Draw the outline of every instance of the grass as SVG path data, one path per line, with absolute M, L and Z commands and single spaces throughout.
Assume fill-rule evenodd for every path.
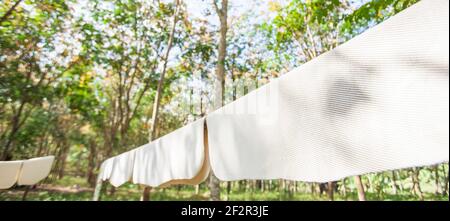
M 65 176 L 63 179 L 57 180 L 49 184 L 44 184 L 35 189 L 30 190 L 27 196 L 27 200 L 38 201 L 88 201 L 92 199 L 93 191 L 86 182 L 84 178 L 69 176 Z M 275 190 L 262 192 L 258 190 L 254 191 L 248 191 L 233 189 L 228 197 L 224 187 L 222 189 L 222 199 L 232 201 L 278 201 L 282 200 L 289 201 L 322 201 L 329 200 L 325 194 L 321 196 L 303 192 L 291 193 Z M 199 194 L 195 194 L 195 189 L 191 186 L 176 186 L 163 189 L 156 188 L 152 190 L 151 196 L 151 200 L 156 201 L 192 201 L 209 200 L 209 193 L 205 187 L 200 188 Z M 102 193 L 102 201 L 135 201 L 140 199 L 141 188 L 137 185 L 131 184 L 126 184 L 116 189 L 111 195 L 111 186 L 106 184 L 106 190 Z M 368 200 L 403 201 L 415 201 L 420 199 L 410 192 L 405 192 L 395 195 L 386 193 L 381 196 L 375 193 L 367 192 L 366 196 Z M 16 187 L 12 189 L 0 191 L 0 201 L 14 201 L 21 200 L 25 189 L 24 187 Z M 424 193 L 425 200 L 438 201 L 449 201 L 448 196 L 437 195 L 433 193 Z M 340 194 L 335 194 L 335 200 L 339 201 L 348 200 L 358 200 L 356 192 L 349 192 L 346 197 Z

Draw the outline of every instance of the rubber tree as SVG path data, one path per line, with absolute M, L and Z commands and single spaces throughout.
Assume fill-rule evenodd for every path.
M 220 32 L 218 52 L 218 58 L 216 68 L 215 79 L 214 83 L 215 89 L 214 109 L 218 109 L 223 106 L 224 101 L 225 75 L 225 61 L 227 49 L 227 44 L 226 37 L 228 28 L 227 26 L 228 0 L 221 0 L 220 6 L 218 0 L 213 0 L 213 4 L 216 12 L 219 18 L 220 24 Z M 209 187 L 211 195 L 211 200 L 216 201 L 220 200 L 220 182 L 211 170 L 209 182 Z
M 366 201 L 366 198 L 363 184 L 362 183 L 361 176 L 356 176 L 354 177 L 356 188 L 357 188 L 358 196 L 359 201 Z
M 178 14 L 180 6 L 180 0 L 175 0 L 175 11 L 173 17 L 173 21 L 166 50 L 163 59 L 163 65 L 158 84 L 154 102 L 153 107 L 151 125 L 149 132 L 149 143 L 155 138 L 156 133 L 156 129 L 158 125 L 158 121 L 159 111 L 164 83 L 165 75 L 167 70 L 167 66 L 171 49 L 172 49 L 173 43 L 176 27 L 178 20 Z M 150 193 L 151 187 L 146 186 L 141 197 L 141 201 L 148 201 L 150 197 Z

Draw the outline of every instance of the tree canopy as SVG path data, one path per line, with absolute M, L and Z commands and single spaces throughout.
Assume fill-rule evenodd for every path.
M 261 8 L 267 8 L 266 15 L 251 10 L 239 11 L 235 1 L 223 4 L 227 0 L 181 1 L 136 0 L 2 0 L 0 7 L 0 160 L 24 159 L 52 154 L 57 157 L 48 184 L 55 184 L 67 177 L 79 177 L 89 188 L 95 184 L 95 177 L 103 160 L 149 142 L 155 99 L 160 95 L 158 125 L 154 128 L 155 138 L 162 136 L 214 110 L 213 102 L 217 85 L 216 78 L 223 76 L 223 104 L 228 103 L 290 70 L 330 50 L 415 3 L 418 0 L 299 0 L 247 2 Z M 434 187 L 439 196 L 448 195 L 448 164 L 434 167 L 417 168 L 364 176 L 363 181 L 372 195 L 379 198 L 393 189 L 396 193 L 423 199 L 423 192 L 435 192 L 420 189 L 420 184 Z M 289 181 L 240 181 L 227 185 L 227 197 L 232 189 L 250 191 L 263 190 L 277 192 L 276 187 L 290 192 L 299 191 L 315 193 L 320 184 L 300 184 Z M 350 180 L 342 180 L 339 191 L 347 198 L 355 184 Z M 200 17 L 189 11 L 188 4 L 201 4 L 206 8 Z M 161 82 L 161 91 L 159 95 L 157 85 Z M 176 24 L 172 32 L 173 18 Z M 416 193 L 411 194 L 408 188 Z

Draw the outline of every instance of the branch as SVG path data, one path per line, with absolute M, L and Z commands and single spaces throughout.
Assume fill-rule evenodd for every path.
M 4 15 L 0 18 L 0 24 L 6 20 L 12 13 L 19 4 L 20 4 L 22 0 L 18 0 Z
M 217 4 L 216 0 L 213 0 L 213 4 L 216 11 L 219 15 L 220 17 L 222 13 L 222 12 L 221 8 L 220 10 Z

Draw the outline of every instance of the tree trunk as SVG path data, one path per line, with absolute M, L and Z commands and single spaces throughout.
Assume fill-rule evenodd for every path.
M 335 183 L 333 182 L 328 182 L 328 186 L 327 193 L 330 201 L 334 201 L 334 187 Z
M 441 193 L 441 190 L 439 176 L 439 170 L 438 166 L 434 166 L 433 168 L 435 175 L 435 194 L 438 195 Z
M 97 201 L 101 200 L 101 194 L 103 189 L 105 185 L 103 185 L 103 182 L 100 176 L 100 173 L 97 177 L 96 185 L 95 186 L 94 190 L 93 201 Z
M 29 185 L 25 187 L 24 193 L 22 197 L 22 201 L 25 201 L 27 197 L 29 190 L 33 187 Z
M 173 22 L 168 42 L 168 44 L 164 57 L 163 69 L 158 82 L 157 90 L 153 107 L 151 127 L 149 133 L 149 141 L 152 141 L 155 137 L 156 128 L 158 123 L 158 118 L 160 102 L 162 96 L 162 92 L 164 84 L 165 77 L 169 55 L 172 47 L 175 32 L 176 28 L 177 19 L 179 8 L 180 0 L 176 0 L 176 6 L 173 19 Z
M 220 201 L 220 182 L 211 170 L 210 174 L 209 181 L 210 197 L 212 201 Z
M 255 189 L 261 190 L 262 186 L 262 181 L 260 180 L 255 180 Z
M 262 180 L 261 183 L 262 184 L 261 187 L 261 192 L 265 192 L 267 188 L 267 181 Z M 297 185 L 295 185 L 295 188 L 297 188 Z M 295 184 L 297 184 L 296 182 Z
M 397 183 L 396 179 L 397 180 L 395 172 L 396 171 L 392 171 L 391 174 L 392 182 L 393 194 L 397 195 L 398 193 L 398 187 Z
M 139 200 L 144 201 L 149 201 L 150 197 L 150 193 L 152 188 L 147 186 L 146 186 L 143 191 L 143 194 L 141 195 L 141 199 Z
M 67 157 L 70 147 L 64 140 L 63 149 L 63 151 L 61 156 L 60 157 L 61 162 L 60 165 L 58 176 L 58 179 L 62 179 L 64 177 L 65 173 L 65 169 Z M 82 161 L 77 161 L 80 162 Z
M 371 175 L 367 175 L 369 176 L 366 176 L 368 181 L 368 185 L 369 189 L 368 187 L 369 190 L 367 191 L 374 193 L 375 192 L 374 189 L 372 181 Z
M 162 94 L 164 83 L 165 76 L 167 68 L 167 65 L 171 49 L 172 49 L 173 41 L 176 28 L 176 24 L 178 20 L 177 16 L 179 11 L 180 4 L 180 0 L 175 0 L 176 4 L 173 19 L 173 21 L 167 47 L 165 52 L 164 59 L 163 67 L 157 87 L 157 91 L 155 97 L 152 114 L 152 120 L 150 129 L 149 134 L 149 143 L 155 138 L 157 125 L 158 125 L 158 118 L 160 102 Z M 141 199 L 145 201 L 150 199 L 150 187 L 145 187 Z
M 16 134 L 20 128 L 21 124 L 21 118 L 26 102 L 24 101 L 22 101 L 17 112 L 13 117 L 11 120 L 11 132 L 10 132 L 6 141 L 6 144 L 4 145 L 4 149 L 1 160 L 5 160 L 8 158 L 9 158 L 10 153 L 11 145 L 14 139 Z
M 444 173 L 444 185 L 443 192 L 442 190 L 444 196 L 448 195 L 449 181 L 449 171 L 445 169 L 445 164 L 443 164 L 442 167 L 442 169 Z
M 280 179 L 278 181 L 278 189 L 280 200 L 283 198 L 281 198 L 283 194 L 282 190 L 283 192 L 283 181 L 284 180 Z
M 251 192 L 251 180 L 245 180 L 245 192 Z
M 114 195 L 116 191 L 116 187 L 115 187 L 111 185 L 109 192 L 109 195 L 112 196 Z
M 47 128 L 45 128 L 44 133 L 40 138 L 41 138 L 39 143 L 39 147 L 37 151 L 36 150 L 36 155 L 37 157 L 42 156 L 43 148 L 44 150 L 44 145 L 48 144 L 47 143 L 47 136 L 48 138 L 47 133 L 48 135 L 47 130 Z
M 226 39 L 227 29 L 228 31 L 227 24 L 228 4 L 228 0 L 221 0 L 221 7 L 218 6 L 216 0 L 213 0 L 213 4 L 217 13 L 219 17 L 220 23 L 220 36 L 218 54 L 218 60 L 216 70 L 215 86 L 215 90 L 214 109 L 216 110 L 222 107 L 224 102 L 225 76 L 225 68 L 226 48 L 227 44 Z M 220 182 L 215 176 L 211 170 L 209 185 L 211 196 L 211 200 L 220 200 Z
M 195 186 L 195 195 L 199 195 L 200 189 L 200 185 L 198 184 L 196 185 Z
M 357 189 L 358 195 L 359 202 L 360 201 L 366 201 L 365 193 L 363 183 L 362 184 L 361 176 L 355 176 L 355 184 Z
M 96 182 L 95 177 L 94 171 L 96 166 L 95 163 L 95 157 L 97 156 L 96 145 L 95 141 L 93 140 L 90 141 L 89 148 L 90 150 L 88 158 L 88 163 L 87 178 L 87 182 L 91 185 L 89 186 L 94 187 Z
M 413 184 L 413 189 L 415 193 L 419 198 L 422 202 L 424 199 L 423 194 L 421 190 L 419 177 L 420 169 L 416 168 L 413 168 L 411 171 L 412 175 L 411 176 Z
M 316 194 L 316 190 L 315 183 L 311 182 L 310 185 L 310 189 L 312 196 L 315 196 Z
M 344 178 L 342 181 L 342 193 L 344 197 L 345 200 L 347 200 L 347 189 L 346 180 L 348 179 Z

